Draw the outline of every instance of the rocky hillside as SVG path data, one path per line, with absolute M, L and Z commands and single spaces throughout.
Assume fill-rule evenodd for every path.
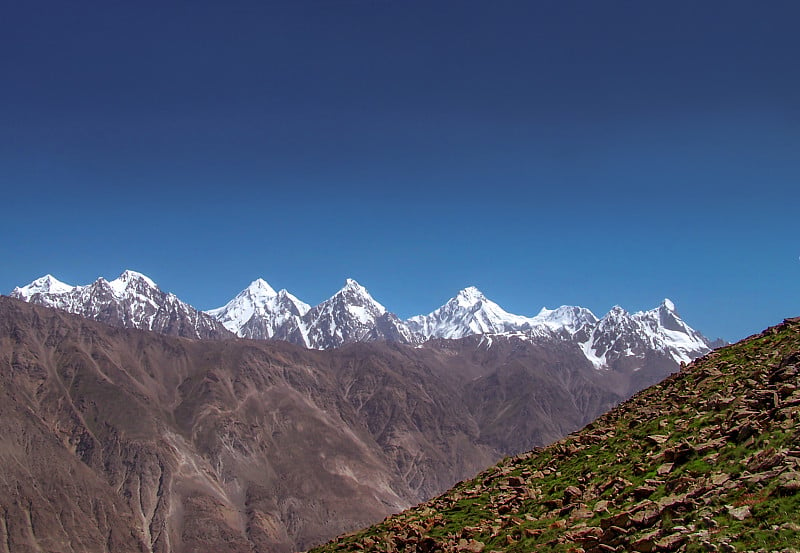
M 462 482 L 446 494 L 356 534 L 346 536 L 314 551 L 436 552 L 553 551 L 598 553 L 614 551 L 664 552 L 679 551 L 797 551 L 800 534 L 800 319 L 793 319 L 739 343 L 712 352 L 661 383 L 643 391 L 581 430 L 547 447 L 507 459 L 469 481 Z

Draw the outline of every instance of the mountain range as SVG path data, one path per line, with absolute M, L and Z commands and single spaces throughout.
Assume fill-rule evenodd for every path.
M 630 314 L 617 307 L 601 318 L 580 307 L 563 307 L 526 317 L 509 314 L 474 288 L 467 288 L 431 314 L 401 321 L 352 279 L 329 300 L 312 307 L 259 279 L 222 308 L 205 313 L 160 290 L 150 278 L 128 270 L 117 279 L 72 287 L 47 276 L 0 298 L 0 458 L 4 470 L 0 484 L 0 540 L 11 551 L 147 551 L 163 553 L 198 551 L 298 551 L 427 499 L 504 456 L 552 443 L 644 388 L 675 372 L 685 361 L 709 351 L 710 343 L 681 320 L 669 299 L 653 310 Z
M 108 281 L 101 277 L 89 285 L 79 286 L 66 285 L 49 274 L 37 279 L 25 286 L 15 288 L 9 296 L 32 303 L 60 309 L 115 326 L 148 330 L 164 334 L 203 339 L 219 339 L 233 336 L 222 323 L 182 301 L 173 294 L 162 292 L 152 280 L 138 272 L 126 270 L 116 279 Z
M 454 339 L 481 334 L 491 343 L 492 337 L 512 337 L 533 342 L 563 341 L 573 345 L 599 370 L 623 366 L 642 369 L 652 357 L 670 357 L 676 364 L 688 362 L 722 343 L 711 341 L 682 321 L 670 299 L 665 300 L 655 309 L 631 314 L 616 305 L 601 319 L 583 307 L 563 306 L 552 310 L 544 308 L 535 316 L 529 317 L 508 313 L 474 287 L 465 288 L 442 306 L 429 314 L 402 320 L 375 300 L 365 288 L 352 279 L 347 279 L 343 288 L 326 301 L 312 307 L 285 290 L 275 291 L 264 279 L 257 279 L 224 306 L 203 313 L 173 295 L 162 292 L 150 278 L 133 271 L 126 271 L 110 283 L 102 278 L 87 286 L 69 286 L 48 275 L 13 290 L 10 296 L 30 302 L 57 308 L 117 326 L 136 328 L 192 338 L 217 339 L 235 336 L 247 338 L 283 340 L 313 349 L 332 349 L 351 343 L 381 341 L 409 344 L 419 344 L 432 339 Z

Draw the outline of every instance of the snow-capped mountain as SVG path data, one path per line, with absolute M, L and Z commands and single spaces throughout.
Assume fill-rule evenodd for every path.
M 387 341 L 405 343 L 413 343 L 417 341 L 415 336 L 400 319 L 371 297 L 368 291 L 353 279 L 347 279 L 344 287 L 329 299 L 312 308 L 300 318 L 290 321 L 275 333 L 275 338 L 290 341 L 315 349 L 326 349 L 335 348 L 348 343 L 374 341 Z
M 531 320 L 531 327 L 537 327 L 544 326 L 553 331 L 558 332 L 565 332 L 571 336 L 586 325 L 595 325 L 598 321 L 597 317 L 589 310 L 583 307 L 571 306 L 563 306 L 552 310 L 543 307 L 539 313 Z
M 509 313 L 490 300 L 475 287 L 467 287 L 441 307 L 428 315 L 413 317 L 407 321 L 409 327 L 423 339 L 437 338 L 454 339 L 479 334 L 490 338 L 494 336 L 511 336 L 539 343 L 555 340 L 569 342 L 580 348 L 586 358 L 598 369 L 623 368 L 637 370 L 648 363 L 644 359 L 663 358 L 675 363 L 687 362 L 711 350 L 711 342 L 680 319 L 672 302 L 667 299 L 656 309 L 630 314 L 616 305 L 600 320 L 587 308 L 572 306 L 562 306 L 556 309 L 543 308 L 534 318 Z M 489 338 L 484 344 L 493 343 Z
M 285 290 L 277 292 L 263 279 L 257 279 L 224 306 L 204 313 L 159 290 L 153 281 L 140 273 L 126 271 L 110 283 L 102 278 L 87 286 L 71 286 L 47 275 L 13 291 L 12 296 L 34 303 L 58 308 L 111 324 L 197 338 L 222 338 L 234 335 L 254 339 L 277 339 L 316 349 L 332 349 L 352 342 L 381 341 L 417 344 L 433 339 L 458 339 L 476 335 L 486 336 L 481 344 L 493 344 L 493 337 L 511 337 L 539 344 L 557 342 L 566 347 L 575 348 L 596 368 L 635 371 L 655 365 L 676 367 L 680 363 L 690 361 L 720 344 L 711 342 L 683 321 L 670 300 L 665 300 L 655 309 L 630 314 L 617 305 L 599 320 L 589 309 L 575 306 L 562 306 L 556 309 L 542 308 L 537 315 L 530 317 L 509 313 L 474 287 L 467 287 L 435 311 L 403 321 L 371 297 L 368 291 L 354 280 L 348 278 L 343 288 L 327 300 L 312 308 Z
M 309 311 L 311 307 L 294 296 L 284 289 L 277 292 L 264 280 L 260 278 L 253 282 L 223 307 L 205 312 L 219 321 L 230 331 L 241 337 L 256 339 L 270 339 L 283 327 L 292 324 L 296 325 L 301 317 Z
M 494 334 L 526 330 L 534 323 L 534 319 L 509 313 L 490 300 L 476 287 L 472 286 L 462 290 L 444 305 L 427 315 L 421 315 L 410 318 L 406 322 L 411 330 L 425 339 L 432 338 L 454 339 L 477 334 Z
M 619 306 L 615 306 L 595 325 L 588 325 L 582 328 L 576 336 L 579 345 L 589 360 L 598 368 L 609 368 L 623 363 L 629 365 L 641 365 L 648 356 L 659 354 L 669 357 L 677 363 L 687 363 L 711 350 L 711 342 L 701 334 L 687 325 L 679 316 L 672 301 L 666 298 L 656 309 L 630 314 Z
M 17 287 L 11 292 L 11 296 L 35 304 L 56 308 L 100 321 L 113 326 L 127 327 L 192 338 L 219 339 L 231 336 L 221 323 L 178 299 L 175 295 L 162 292 L 151 279 L 138 272 L 126 270 L 116 279 L 108 281 L 101 277 L 91 284 L 82 286 L 72 286 L 59 281 L 50 275 L 42 277 L 23 287 Z

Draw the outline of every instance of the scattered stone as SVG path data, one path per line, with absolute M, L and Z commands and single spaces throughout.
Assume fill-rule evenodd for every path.
M 582 491 L 578 487 L 570 485 L 566 488 L 564 493 L 565 497 L 565 501 L 569 502 L 573 502 L 582 496 Z
M 485 543 L 475 540 L 471 540 L 461 539 L 456 547 L 457 552 L 476 553 L 482 553 L 485 548 Z
M 674 467 L 674 463 L 669 462 L 663 464 L 658 467 L 656 471 L 659 476 L 664 476 L 668 474 L 672 471 Z
M 741 521 L 751 516 L 750 506 L 745 505 L 740 507 L 726 506 L 727 511 L 730 516 L 736 520 Z
M 664 435 L 648 435 L 645 439 L 646 441 L 655 446 L 663 444 L 667 442 L 670 436 Z
M 633 494 L 636 499 L 645 499 L 651 496 L 655 492 L 657 488 L 653 486 L 647 485 L 643 485 L 638 487 L 633 490 Z
M 608 512 L 609 501 L 605 500 L 600 500 L 595 504 L 594 508 L 594 512 L 599 514 Z
M 679 533 L 675 533 L 664 537 L 655 542 L 655 547 L 657 551 L 669 552 L 677 550 L 688 538 L 684 535 Z

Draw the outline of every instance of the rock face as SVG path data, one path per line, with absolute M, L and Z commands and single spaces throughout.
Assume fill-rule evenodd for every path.
M 341 538 L 314 551 L 442 551 L 568 551 L 592 553 L 611 551 L 663 552 L 680 551 L 797 551 L 800 535 L 797 514 L 800 504 L 800 318 L 789 320 L 754 337 L 710 353 L 659 384 L 641 392 L 580 430 L 544 449 L 537 449 L 504 461 L 442 495 L 361 532 Z
M 169 335 L 193 338 L 212 339 L 231 338 L 232 334 L 217 320 L 178 299 L 175 295 L 162 292 L 151 279 L 134 271 L 126 270 L 117 279 L 110 281 L 100 278 L 92 284 L 84 286 L 69 286 L 48 275 L 34 281 L 27 286 L 14 288 L 10 296 L 35 304 L 59 309 L 114 326 L 147 330 Z

